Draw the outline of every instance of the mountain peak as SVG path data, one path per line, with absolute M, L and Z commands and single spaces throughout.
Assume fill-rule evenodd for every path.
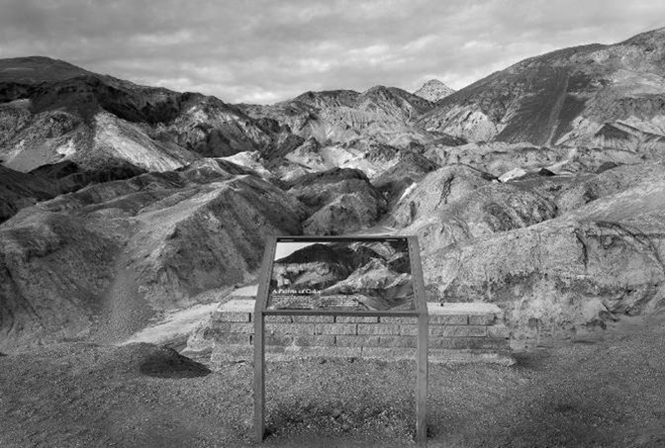
M 662 45 L 662 43 L 665 38 L 665 27 L 660 28 L 644 32 L 636 35 L 620 43 L 621 44 L 643 45 L 656 44 Z
M 43 56 L 29 56 L 27 57 L 20 57 L 0 59 L 0 79 L 4 80 L 7 79 L 37 82 L 48 80 L 62 80 L 92 73 L 86 70 L 64 61 Z
M 432 79 L 424 83 L 422 87 L 414 92 L 413 94 L 432 102 L 436 102 L 449 95 L 455 92 L 449 87 L 438 79 Z
M 389 90 L 388 87 L 387 87 L 383 85 L 376 85 L 366 90 L 364 93 L 365 94 L 377 92 L 381 92 Z

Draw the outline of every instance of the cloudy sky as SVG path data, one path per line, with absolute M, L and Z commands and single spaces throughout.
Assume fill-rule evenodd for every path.
M 661 0 L 389 0 L 119 0 L 0 0 L 0 58 L 34 55 L 42 55 L 62 59 L 92 71 L 108 74 L 142 84 L 167 87 L 179 91 L 198 91 L 231 102 L 271 103 L 290 98 L 309 90 L 348 89 L 362 91 L 379 84 L 415 91 L 427 79 L 438 78 L 456 90 L 525 58 L 563 47 L 592 43 L 616 43 L 641 32 L 665 26 L 665 3 Z

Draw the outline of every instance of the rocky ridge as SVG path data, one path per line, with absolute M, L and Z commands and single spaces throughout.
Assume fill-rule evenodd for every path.
M 353 91 L 338 91 L 308 92 L 288 101 L 269 106 L 245 105 L 241 106 L 251 117 L 268 117 L 288 126 L 292 132 L 304 138 L 313 138 L 321 145 L 338 144 L 366 149 L 374 143 L 385 144 L 397 147 L 405 147 L 414 142 L 424 143 L 432 140 L 433 136 L 413 125 L 414 121 L 434 106 L 431 102 L 400 89 L 392 87 L 377 86 L 360 93 Z
M 350 91 L 312 92 L 273 106 L 231 105 L 212 97 L 137 85 L 46 58 L 20 58 L 0 61 L 0 208 L 6 221 L 0 224 L 0 328 L 3 353 L 32 344 L 67 339 L 120 339 L 143 327 L 150 317 L 167 310 L 209 301 L 254 278 L 266 234 L 348 234 L 378 226 L 403 234 L 418 234 L 423 250 L 423 266 L 430 300 L 495 302 L 501 305 L 516 338 L 534 329 L 569 334 L 599 327 L 622 314 L 657 312 L 663 302 L 663 135 L 663 30 L 655 30 L 614 45 L 593 45 L 567 49 L 528 59 L 433 103 L 396 88 L 379 86 L 362 93 Z
M 553 191 L 557 192 L 558 216 L 535 223 L 449 244 L 449 240 L 439 238 L 440 244 L 429 243 L 424 260 L 424 269 L 432 296 L 450 300 L 486 301 L 498 303 L 507 311 L 507 317 L 517 336 L 534 328 L 551 333 L 573 334 L 604 326 L 604 322 L 622 314 L 636 314 L 660 309 L 665 298 L 664 282 L 665 270 L 662 261 L 664 247 L 662 218 L 665 211 L 665 192 L 662 177 L 663 163 L 650 166 L 621 167 L 567 185 L 559 183 Z M 525 190 L 535 192 L 530 185 L 524 185 Z
M 648 32 L 614 45 L 602 45 L 596 44 L 559 50 L 522 61 L 502 71 L 497 72 L 441 100 L 434 109 L 423 116 L 419 121 L 426 129 L 440 131 L 471 141 L 529 142 L 536 145 L 553 145 L 558 144 L 611 147 L 622 149 L 631 148 L 646 151 L 662 147 L 663 100 L 665 92 L 665 68 L 662 57 L 665 52 L 665 28 Z
M 426 82 L 417 90 L 413 94 L 421 97 L 433 103 L 435 103 L 444 98 L 455 92 L 454 90 L 442 82 L 436 79 L 433 79 Z
M 61 61 L 38 57 L 7 59 L 0 61 L 0 127 L 3 131 L 0 140 L 0 158 L 5 166 L 20 171 L 28 171 L 42 165 L 66 161 L 73 161 L 87 168 L 107 167 L 119 160 L 149 171 L 168 171 L 184 166 L 203 156 L 229 156 L 241 151 L 258 150 L 265 154 L 287 150 L 299 145 L 303 141 L 269 119 L 251 119 L 239 109 L 216 98 L 192 93 L 178 93 L 166 89 L 141 86 L 104 75 L 95 74 Z
M 93 185 L 22 210 L 0 227 L 0 276 L 2 280 L 0 315 L 3 347 L 39 340 L 45 341 L 72 338 L 104 337 L 111 340 L 126 337 L 144 326 L 154 313 L 205 301 L 210 292 L 251 280 L 260 264 L 266 234 L 300 234 L 305 211 L 297 200 L 254 175 L 233 173 L 213 161 L 193 164 L 181 171 L 145 174 L 133 178 Z
M 386 210 L 386 201 L 382 194 L 370 182 L 366 175 L 361 170 L 341 168 L 335 168 L 324 172 L 308 174 L 299 177 L 289 185 L 287 191 L 304 204 L 310 210 L 310 215 L 303 224 L 304 233 L 310 235 L 341 235 L 354 232 L 374 225 Z

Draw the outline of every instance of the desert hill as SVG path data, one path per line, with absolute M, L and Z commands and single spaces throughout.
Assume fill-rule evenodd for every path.
M 500 303 L 517 334 L 536 324 L 543 331 L 570 335 L 624 314 L 632 315 L 659 310 L 665 298 L 663 256 L 665 248 L 663 221 L 665 210 L 664 163 L 655 163 L 618 167 L 601 173 L 575 178 L 550 177 L 503 183 L 491 182 L 467 167 L 445 167 L 430 174 L 397 205 L 390 219 L 405 234 L 418 234 L 423 248 L 423 266 L 431 300 L 437 297 L 447 301 L 483 301 Z
M 6 167 L 0 166 L 0 223 L 12 216 L 20 209 L 34 204 L 40 201 L 50 199 L 56 196 L 60 193 L 60 188 L 44 176 L 40 176 L 27 173 L 17 172 Z
M 41 57 L 30 57 L 0 60 L 0 127 L 3 131 L 0 140 L 0 158 L 5 166 L 20 171 L 28 171 L 42 165 L 70 160 L 88 168 L 106 167 L 119 160 L 149 171 L 168 171 L 184 166 L 203 156 L 228 156 L 243 151 L 259 150 L 266 154 L 286 146 L 300 144 L 300 140 L 269 119 L 256 120 L 247 116 L 239 109 L 216 98 L 192 93 L 178 93 L 166 89 L 141 86 L 104 75 L 95 74 L 63 62 Z
M 413 93 L 413 94 L 421 97 L 433 103 L 435 103 L 449 95 L 455 92 L 449 87 L 442 82 L 436 79 L 431 79 L 423 84 L 420 88 Z
M 345 234 L 378 228 L 419 235 L 430 301 L 494 301 L 503 307 L 515 337 L 532 327 L 571 332 L 598 326 L 618 316 L 659 310 L 663 299 L 663 158 L 665 78 L 665 32 L 661 28 L 614 45 L 593 45 L 564 49 L 523 61 L 434 102 L 394 87 L 377 86 L 362 92 L 347 90 L 308 93 L 275 105 L 232 105 L 214 97 L 138 85 L 44 57 L 0 59 L 0 278 L 0 350 L 7 352 L 36 343 L 69 339 L 121 340 L 145 326 L 150 318 L 166 311 L 215 300 L 256 278 L 266 234 Z M 363 263 L 378 280 L 388 269 Z
M 179 171 L 143 174 L 129 179 L 93 185 L 22 210 L 0 227 L 0 274 L 1 282 L 0 321 L 2 348 L 25 342 L 88 338 L 100 335 L 110 341 L 125 337 L 144 326 L 155 313 L 208 300 L 205 293 L 251 280 L 260 264 L 265 236 L 269 234 L 299 234 L 305 214 L 304 208 L 296 199 L 252 174 L 242 174 L 242 167 L 231 173 L 228 162 L 220 164 L 210 160 L 193 164 Z
M 594 44 L 560 50 L 525 60 L 485 78 L 444 98 L 419 121 L 427 130 L 443 132 L 472 141 L 528 142 L 537 145 L 550 145 L 563 144 L 638 149 L 646 152 L 652 148 L 662 148 L 664 130 L 662 126 L 665 95 L 665 67 L 663 56 L 665 52 L 665 27 L 636 36 L 623 42 L 612 45 Z
M 429 134 L 412 125 L 413 121 L 434 106 L 429 101 L 400 89 L 392 87 L 376 86 L 364 92 L 346 91 L 307 92 L 291 100 L 269 106 L 242 106 L 253 117 L 269 117 L 289 126 L 292 132 L 304 138 L 313 138 L 321 144 L 334 144 L 351 145 L 365 149 L 373 143 L 381 143 L 399 147 L 407 146 L 411 141 L 422 142 L 433 140 Z

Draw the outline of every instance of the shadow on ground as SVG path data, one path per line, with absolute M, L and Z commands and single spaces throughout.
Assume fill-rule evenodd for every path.
M 140 372 L 146 375 L 154 377 L 175 379 L 184 378 L 193 378 L 206 376 L 212 372 L 204 365 L 178 354 L 174 349 L 163 347 L 158 351 L 150 355 L 140 364 L 139 368 Z

